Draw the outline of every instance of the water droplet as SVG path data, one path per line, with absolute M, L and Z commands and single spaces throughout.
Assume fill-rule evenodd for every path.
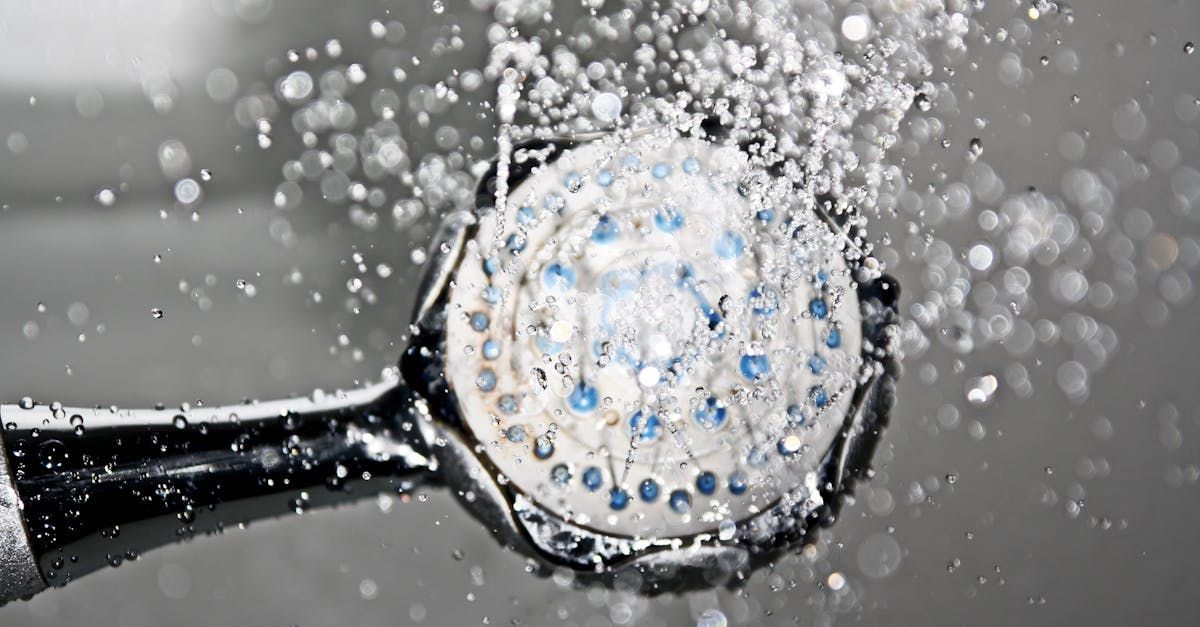
M 116 195 L 112 189 L 104 188 L 97 192 L 96 197 L 97 202 L 104 206 L 108 207 L 114 204 L 116 199 Z
M 68 460 L 69 456 L 69 448 L 62 442 L 55 439 L 43 441 L 38 448 L 38 458 L 43 467 L 49 470 L 56 470 L 62 468 Z
M 178 202 L 184 205 L 190 205 L 195 203 L 200 199 L 202 191 L 198 182 L 190 178 L 185 178 L 178 181 L 175 186 L 174 191 L 175 197 Z
M 717 609 L 710 608 L 703 611 L 699 616 L 696 623 L 696 627 L 727 627 L 728 621 L 724 613 Z
M 725 542 L 733 540 L 736 533 L 736 523 L 729 519 L 723 519 L 718 526 L 718 539 Z
M 620 98 L 617 94 L 609 92 L 602 92 L 595 95 L 592 100 L 591 109 L 594 116 L 602 122 L 609 123 L 616 121 L 620 117 L 622 110 L 622 103 Z

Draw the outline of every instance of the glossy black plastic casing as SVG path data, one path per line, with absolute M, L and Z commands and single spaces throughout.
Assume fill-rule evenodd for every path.
M 346 396 L 221 407 L 180 410 L 117 410 L 5 405 L 0 411 L 11 474 L 21 501 L 30 543 L 45 580 L 49 585 L 62 585 L 87 572 L 133 558 L 149 548 L 244 522 L 370 493 L 392 478 L 415 478 L 429 457 L 423 441 L 414 431 L 406 388 L 392 385 Z M 371 486 L 353 485 L 366 477 L 376 478 Z

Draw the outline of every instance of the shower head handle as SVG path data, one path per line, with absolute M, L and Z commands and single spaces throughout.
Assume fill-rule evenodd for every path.
M 63 585 L 95 569 L 117 565 L 159 545 L 221 530 L 226 526 L 342 501 L 385 488 L 409 489 L 436 467 L 406 388 L 395 381 L 346 392 L 295 399 L 217 407 L 137 410 L 110 408 L 74 408 L 30 403 L 0 406 L 0 422 L 5 425 L 0 453 L 0 503 L 0 598 L 11 599 L 31 595 L 45 585 Z

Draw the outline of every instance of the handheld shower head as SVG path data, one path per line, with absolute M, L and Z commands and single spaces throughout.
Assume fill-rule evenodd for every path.
M 648 593 L 718 583 L 807 538 L 836 514 L 840 496 L 863 470 L 890 406 L 893 366 L 889 343 L 899 287 L 873 270 L 826 199 L 813 198 L 716 131 L 690 136 L 666 128 L 523 144 L 482 178 L 474 208 L 448 215 L 432 246 L 398 380 L 333 396 L 220 408 L 133 411 L 24 404 L 0 406 L 7 470 L 0 464 L 0 521 L 5 569 L 0 595 L 13 599 L 134 556 L 151 547 L 235 522 L 361 495 L 374 485 L 409 489 L 419 481 L 444 481 L 504 542 L 548 564 L 569 567 L 601 579 L 636 570 Z

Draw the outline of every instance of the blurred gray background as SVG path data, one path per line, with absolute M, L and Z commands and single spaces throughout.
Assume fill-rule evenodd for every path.
M 1082 402 L 1067 402 L 1053 381 L 1060 356 L 1025 360 L 1035 392 L 1023 400 L 1002 385 L 993 402 L 980 408 L 964 403 L 964 379 L 1001 369 L 1013 359 L 997 345 L 961 358 L 934 350 L 907 364 L 895 412 L 875 464 L 879 472 L 824 538 L 816 559 L 786 558 L 777 571 L 758 572 L 745 588 L 649 599 L 528 576 L 522 557 L 504 551 L 443 492 L 406 503 L 388 497 L 266 522 L 162 550 L 0 610 L 2 625 L 245 625 L 692 624 L 704 610 L 720 609 L 731 624 L 1180 624 L 1200 622 L 1197 528 L 1200 524 L 1200 413 L 1197 368 L 1199 306 L 1190 298 L 1163 309 L 1151 281 L 1145 297 L 1098 315 L 1119 337 L 1119 347 Z M 235 119 L 229 76 L 236 77 L 238 95 L 270 82 L 288 62 L 286 52 L 340 41 L 342 55 L 311 67 L 363 62 L 369 82 L 355 97 L 366 101 L 373 81 L 404 94 L 415 85 L 433 85 L 459 64 L 483 65 L 486 16 L 453 1 L 438 15 L 428 3 L 217 0 L 210 2 L 7 2 L 0 4 L 0 303 L 0 398 L 130 406 L 201 399 L 210 404 L 352 386 L 394 362 L 412 298 L 413 247 L 425 243 L 432 220 L 367 232 L 353 226 L 345 208 L 308 194 L 298 208 L 281 212 L 271 204 L 283 162 L 299 153 L 282 132 L 267 151 Z M 1193 1 L 1076 2 L 1076 22 L 1061 31 L 1081 62 L 1071 76 L 1041 68 L 1038 59 L 1057 48 L 1039 36 L 1020 51 L 1035 80 L 1017 89 L 996 81 L 997 47 L 978 44 L 950 81 L 962 113 L 946 119 L 955 145 L 980 135 L 987 159 L 1012 191 L 1032 186 L 1058 193 L 1065 162 L 1059 151 L 1063 132 L 1089 132 L 1085 163 L 1099 164 L 1117 145 L 1142 160 L 1157 137 L 1174 141 L 1183 164 L 1200 165 L 1196 119 L 1187 100 L 1200 89 L 1200 55 L 1184 53 L 1185 42 L 1200 38 L 1200 6 Z M 1121 189 L 1115 211 L 1144 208 L 1160 231 L 1195 241 L 1196 220 L 1173 208 L 1169 176 L 1156 170 Z M 187 177 L 210 171 L 198 206 L 180 207 L 160 163 L 160 150 L 171 139 L 187 148 Z M 1123 143 L 1114 133 L 1114 112 L 1135 98 L 1149 121 L 1145 137 Z M 387 263 L 392 275 L 362 274 L 378 302 L 348 302 L 358 254 L 369 269 Z M 458 108 L 464 137 L 492 132 L 482 104 L 467 101 Z M 983 23 L 1002 29 L 1029 3 L 991 2 Z M 369 37 L 370 21 L 400 21 L 407 34 L 393 42 Z M 464 49 L 441 60 L 429 50 L 459 24 Z M 420 56 L 400 86 L 377 66 Z M 433 131 L 406 121 L 414 154 L 430 146 Z M 966 246 L 974 229 L 967 225 L 938 235 Z M 836 593 L 820 585 L 834 572 L 844 574 L 847 586 Z M 944 374 L 924 383 L 916 372 L 928 363 Z M 905 166 L 916 170 L 941 154 L 923 154 Z M 937 413 L 947 403 L 962 410 L 957 421 Z M 990 121 L 982 132 L 971 123 L 976 116 Z M 899 267 L 906 286 L 920 281 Z

